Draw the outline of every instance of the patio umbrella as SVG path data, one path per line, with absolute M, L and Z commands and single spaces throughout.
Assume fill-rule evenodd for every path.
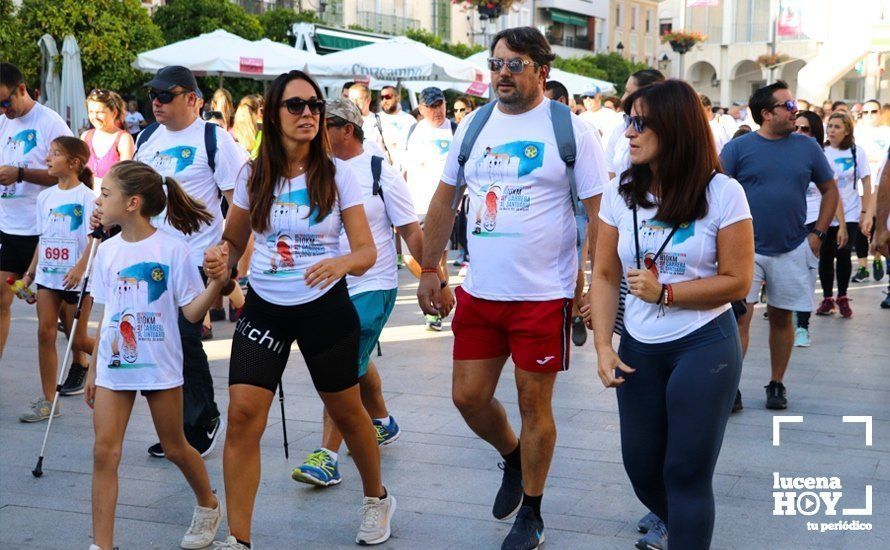
M 48 34 L 44 34 L 39 41 L 39 46 L 42 58 L 41 69 L 40 92 L 40 102 L 50 109 L 59 112 L 59 99 L 61 88 L 60 78 L 57 69 L 57 59 L 59 54 L 56 42 L 52 36 Z
M 62 67 L 61 90 L 59 108 L 59 113 L 71 129 L 74 135 L 79 135 L 82 130 L 89 127 L 89 123 L 85 100 L 86 95 L 84 89 L 80 52 L 76 39 L 71 34 L 64 38 L 62 50 Z

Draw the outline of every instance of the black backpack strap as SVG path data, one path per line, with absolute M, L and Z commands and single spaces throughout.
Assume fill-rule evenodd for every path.
M 854 175 L 853 180 L 853 187 L 855 191 L 857 189 L 858 173 L 857 148 L 854 142 L 851 147 L 851 152 L 853 160 Z
M 456 132 L 459 124 L 452 120 L 451 119 L 450 122 L 452 134 L 453 136 Z
M 576 146 L 573 127 L 572 112 L 567 106 L 555 101 L 551 101 L 550 106 L 552 123 L 559 154 L 566 166 L 567 177 L 569 185 L 573 211 L 576 215 L 579 213 L 577 185 L 574 172 L 574 167 L 576 159 Z
M 406 138 L 405 142 L 407 148 L 407 144 L 411 137 L 411 136 L 416 128 L 417 127 L 417 123 L 415 122 L 409 129 Z
M 135 148 L 134 152 L 138 151 L 139 147 L 148 141 L 155 131 L 159 128 L 160 124 L 155 122 L 148 126 L 139 133 L 136 140 L 135 144 Z
M 216 131 L 217 125 L 212 123 L 205 123 L 204 136 L 205 149 L 208 160 L 208 164 L 212 172 L 215 172 L 215 157 L 217 150 L 217 140 Z
M 385 158 L 375 155 L 371 156 L 371 169 L 373 181 L 372 188 L 372 195 L 376 196 L 380 196 L 381 200 L 385 200 L 380 182 L 382 171 L 382 165 Z

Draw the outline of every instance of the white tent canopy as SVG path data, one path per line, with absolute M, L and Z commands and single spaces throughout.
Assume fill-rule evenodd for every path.
M 614 84 L 601 80 L 571 73 L 554 68 L 551 68 L 548 79 L 557 81 L 563 84 L 568 90 L 570 94 L 577 95 L 590 91 L 594 91 L 605 94 L 612 93 L 616 91 Z M 487 60 L 490 55 L 487 50 L 475 54 L 469 57 L 465 60 L 481 70 L 488 71 L 487 64 Z
M 376 88 L 385 85 L 418 81 L 442 83 L 463 83 L 467 86 L 475 81 L 486 82 L 487 73 L 480 71 L 470 63 L 402 36 L 398 36 L 391 39 L 319 57 L 309 63 L 309 72 L 321 80 L 352 80 L 369 82 L 371 87 Z
M 85 103 L 85 94 L 82 71 L 80 51 L 76 39 L 71 34 L 63 39 L 62 53 L 62 63 L 61 90 L 58 111 L 75 135 L 79 135 L 81 131 L 89 127 L 88 113 Z
M 152 50 L 140 53 L 132 64 L 134 68 L 147 72 L 154 72 L 166 66 L 175 65 L 185 66 L 199 75 L 204 74 L 233 77 L 272 78 L 294 69 L 304 70 L 307 63 L 314 59 L 317 55 L 268 40 L 250 41 L 221 29 Z

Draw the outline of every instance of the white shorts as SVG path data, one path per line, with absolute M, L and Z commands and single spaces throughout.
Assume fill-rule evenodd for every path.
M 809 246 L 808 238 L 804 240 L 796 249 L 776 256 L 770 256 L 755 254 L 754 277 L 747 298 L 748 303 L 758 303 L 759 293 L 764 280 L 766 284 L 767 305 L 777 308 L 792 311 L 812 311 L 814 303 L 814 295 L 819 261 Z

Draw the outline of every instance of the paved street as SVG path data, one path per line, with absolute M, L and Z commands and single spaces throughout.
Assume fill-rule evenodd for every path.
M 772 445 L 772 413 L 763 409 L 764 385 L 768 380 L 767 324 L 759 308 L 753 322 L 752 344 L 740 384 L 747 408 L 730 420 L 715 479 L 717 511 L 713 548 L 723 549 L 777 549 L 807 548 L 866 549 L 890 547 L 890 311 L 878 309 L 885 284 L 852 285 L 853 320 L 812 317 L 813 347 L 794 350 L 786 382 L 790 405 L 786 415 L 804 415 L 803 424 L 784 424 L 779 448 Z M 404 430 L 398 442 L 382 451 L 385 484 L 399 502 L 389 549 L 498 548 L 510 525 L 491 518 L 490 507 L 499 482 L 498 455 L 467 429 L 450 398 L 450 332 L 426 333 L 414 296 L 416 284 L 403 269 L 397 306 L 382 339 L 383 357 L 378 359 L 388 405 Z M 86 548 L 90 542 L 90 485 L 92 434 L 90 413 L 80 397 L 61 398 L 63 415 L 54 423 L 41 480 L 31 476 L 46 424 L 21 425 L 16 418 L 38 391 L 35 309 L 17 300 L 13 309 L 13 326 L 0 374 L 0 546 L 27 549 Z M 621 462 L 617 409 L 614 391 L 603 389 L 596 374 L 591 340 L 582 348 L 573 348 L 572 369 L 559 377 L 554 402 L 559 439 L 542 508 L 548 533 L 545 548 L 630 549 L 637 537 L 634 524 L 645 511 L 635 497 Z M 321 406 L 299 353 L 294 349 L 284 380 L 290 461 L 283 458 L 280 408 L 274 402 L 263 444 L 263 478 L 254 515 L 255 548 L 353 548 L 361 493 L 356 468 L 344 451 L 341 455 L 342 485 L 323 491 L 293 482 L 288 474 L 320 440 Z M 191 518 L 193 499 L 175 466 L 150 456 L 144 450 L 156 441 L 146 402 L 139 398 L 128 430 L 121 469 L 116 542 L 121 549 L 176 548 Z M 773 515 L 773 471 L 787 477 L 838 476 L 844 489 L 835 515 L 778 517 Z M 215 340 L 206 344 L 220 409 L 226 408 L 228 359 L 233 325 L 222 321 L 214 325 Z M 855 521 L 873 523 L 872 531 L 821 533 L 807 530 L 807 522 Z M 512 369 L 507 368 L 497 393 L 519 425 Z M 873 487 L 873 516 L 841 516 L 841 508 L 863 508 L 866 484 Z M 215 487 L 222 493 L 221 445 L 206 460 Z M 865 446 L 865 425 L 841 422 L 844 415 L 873 416 L 873 446 Z

